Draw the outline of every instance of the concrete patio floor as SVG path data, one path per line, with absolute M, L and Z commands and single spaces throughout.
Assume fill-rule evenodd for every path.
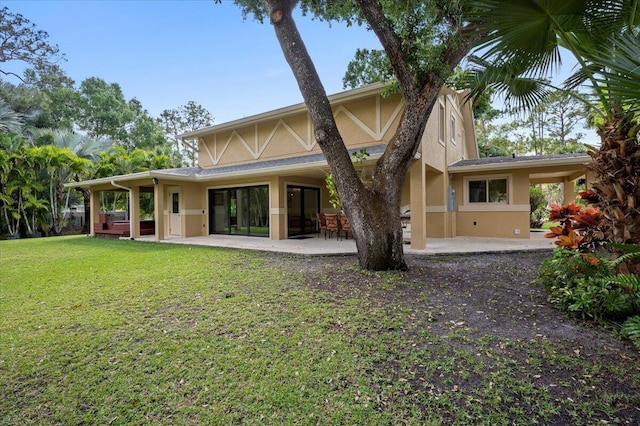
M 198 237 L 182 238 L 171 236 L 159 243 L 194 245 L 274 252 L 308 255 L 347 255 L 356 253 L 356 245 L 352 239 L 346 240 L 326 239 L 321 235 L 318 239 L 316 235 L 276 241 L 261 237 L 253 237 L 230 235 L 212 235 Z M 405 245 L 404 250 L 406 254 L 427 255 L 454 253 L 478 253 L 515 251 L 550 250 L 555 247 L 553 240 L 544 238 L 544 232 L 531 232 L 531 239 L 512 239 L 468 237 L 440 238 L 428 238 L 425 250 L 411 249 L 409 245 Z M 138 241 L 155 242 L 154 235 L 138 237 Z

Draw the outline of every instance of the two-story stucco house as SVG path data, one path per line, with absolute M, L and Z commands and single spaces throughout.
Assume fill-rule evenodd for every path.
M 181 136 L 198 152 L 198 167 L 159 170 L 87 181 L 70 185 L 90 188 L 91 194 L 92 235 L 101 227 L 99 191 L 130 191 L 130 234 L 134 239 L 141 234 L 138 197 L 141 192 L 153 192 L 155 209 L 152 230 L 157 241 L 175 236 L 184 237 L 235 234 L 279 240 L 317 232 L 316 213 L 332 211 L 325 183 L 328 166 L 315 140 L 310 118 L 304 103 L 205 128 Z M 444 87 L 426 126 L 422 141 L 404 185 L 402 213 L 410 210 L 410 243 L 412 248 L 423 249 L 430 239 L 461 236 L 529 238 L 529 184 L 534 183 L 564 182 L 566 198 L 573 199 L 573 181 L 585 175 L 586 155 L 500 158 L 479 159 L 470 103 L 465 102 L 464 94 Z M 366 147 L 369 166 L 379 158 L 395 131 L 404 106 L 401 95 L 382 96 L 385 85 L 375 84 L 329 96 L 337 123 L 348 149 L 356 151 Z

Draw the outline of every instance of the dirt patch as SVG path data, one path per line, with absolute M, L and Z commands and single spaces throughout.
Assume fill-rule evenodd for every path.
M 489 335 L 511 339 L 528 339 L 543 336 L 550 339 L 572 341 L 577 345 L 588 346 L 609 344 L 623 350 L 631 349 L 628 344 L 612 337 L 612 332 L 570 318 L 547 301 L 547 295 L 543 287 L 532 282 L 538 277 L 541 261 L 552 256 L 550 251 L 495 253 L 425 256 L 407 255 L 408 272 L 372 273 L 359 270 L 355 256 L 311 257 L 288 263 L 290 267 L 304 273 L 308 284 L 313 287 L 328 292 L 338 299 L 363 294 L 373 303 L 386 306 L 401 306 L 430 314 L 436 330 L 436 323 L 458 322 L 463 321 L 476 335 Z M 396 274 L 402 282 L 391 289 L 384 286 L 383 281 Z
M 333 257 L 279 258 L 286 267 L 304 275 L 307 286 L 320 291 L 336 303 L 348 299 L 364 300 L 367 307 L 384 310 L 397 319 L 386 329 L 377 329 L 375 333 L 400 332 L 407 343 L 407 348 L 399 348 L 396 360 L 381 360 L 378 365 L 380 371 L 400 377 L 404 371 L 424 371 L 407 380 L 408 392 L 431 394 L 441 391 L 455 381 L 446 375 L 430 374 L 425 366 L 429 360 L 423 358 L 403 367 L 401 359 L 420 353 L 424 357 L 456 358 L 458 379 L 453 388 L 477 387 L 486 382 L 501 369 L 510 368 L 509 380 L 532 383 L 558 412 L 541 418 L 545 424 L 591 424 L 595 422 L 626 424 L 640 424 L 640 359 L 637 352 L 629 343 L 618 338 L 615 330 L 573 319 L 549 303 L 543 286 L 533 283 L 543 260 L 551 256 L 551 251 L 462 255 L 406 256 L 410 271 L 373 273 L 359 270 L 355 256 Z M 463 362 L 458 356 L 466 351 L 488 366 L 486 373 L 474 370 L 473 361 Z M 581 421 L 575 406 L 602 407 Z M 515 397 L 523 410 L 538 419 L 540 406 L 526 404 Z M 465 398 L 481 400 L 483 395 L 472 390 Z M 447 342 L 434 352 L 433 341 Z M 445 422 L 460 422 L 459 418 L 443 418 Z M 509 404 L 504 404 L 504 411 L 510 409 Z M 507 416 L 510 422 L 519 418 Z

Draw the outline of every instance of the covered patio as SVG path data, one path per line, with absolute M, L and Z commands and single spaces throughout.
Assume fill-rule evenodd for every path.
M 317 255 L 353 255 L 357 253 L 356 245 L 353 239 L 344 240 L 318 238 L 310 235 L 306 238 L 272 240 L 256 237 L 213 235 L 187 238 L 169 237 L 160 241 L 161 243 L 190 245 L 285 253 L 308 256 Z M 550 250 L 555 247 L 553 240 L 544 238 L 544 232 L 531 232 L 531 239 L 468 237 L 438 238 L 429 238 L 425 249 L 413 249 L 408 245 L 404 246 L 404 253 L 414 255 L 431 255 L 461 253 L 481 253 L 523 251 Z M 155 242 L 154 236 L 140 236 L 137 241 Z

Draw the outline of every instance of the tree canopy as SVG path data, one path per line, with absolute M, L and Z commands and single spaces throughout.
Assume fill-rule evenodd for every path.
M 65 60 L 65 56 L 61 54 L 58 45 L 51 45 L 48 40 L 49 36 L 47 32 L 38 28 L 21 14 L 12 14 L 6 6 L 0 10 L 0 33 L 2 36 L 0 39 L 0 63 L 6 63 L 12 61 L 22 62 L 31 67 L 41 70 L 55 66 L 60 62 Z M 17 74 L 6 70 L 0 67 L 0 73 L 7 75 L 12 75 L 24 81 L 23 76 Z

